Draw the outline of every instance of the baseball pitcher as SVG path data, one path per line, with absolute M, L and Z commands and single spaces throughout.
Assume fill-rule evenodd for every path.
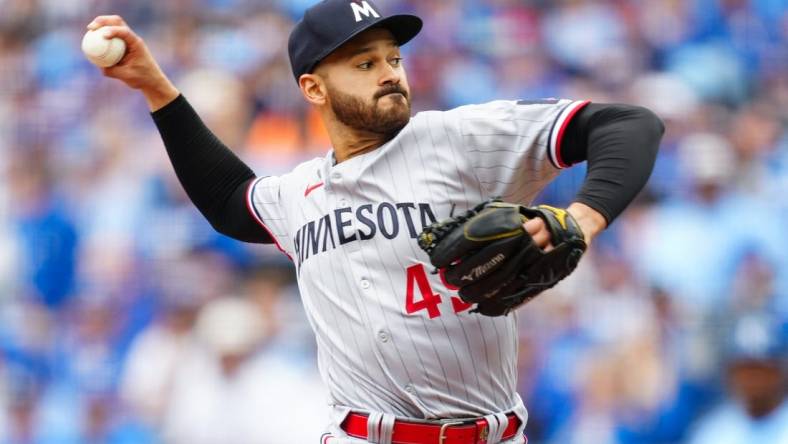
M 373 1 L 325 0 L 309 8 L 291 32 L 288 50 L 294 78 L 304 99 L 319 112 L 333 146 L 324 157 L 305 162 L 285 175 L 258 177 L 215 136 L 158 66 L 142 39 L 118 16 L 98 16 L 87 28 L 109 27 L 107 38 L 120 37 L 129 48 L 120 63 L 102 71 L 144 94 L 179 180 L 195 205 L 219 232 L 246 242 L 275 244 L 295 265 L 303 305 L 317 340 L 319 369 L 330 394 L 331 421 L 320 444 L 360 443 L 417 444 L 525 443 L 527 411 L 516 391 L 517 308 L 573 271 L 592 239 L 617 217 L 645 184 L 652 170 L 664 125 L 652 112 L 639 107 L 574 100 L 503 100 L 411 115 L 411 92 L 400 48 L 421 32 L 423 22 L 415 15 L 387 15 Z M 530 204 L 537 194 L 566 167 L 587 160 L 588 174 L 574 202 L 566 209 Z

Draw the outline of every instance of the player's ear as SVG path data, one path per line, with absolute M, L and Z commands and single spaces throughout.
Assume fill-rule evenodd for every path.
M 326 104 L 327 91 L 323 80 L 318 74 L 303 74 L 299 79 L 299 86 L 305 99 L 312 104 L 320 106 Z

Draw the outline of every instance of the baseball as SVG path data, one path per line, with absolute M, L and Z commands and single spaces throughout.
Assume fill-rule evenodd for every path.
M 92 31 L 88 31 L 83 37 L 81 47 L 88 60 L 92 63 L 103 68 L 111 67 L 120 61 L 124 55 L 126 50 L 126 45 L 124 41 L 117 37 L 110 39 L 104 38 L 104 27 Z

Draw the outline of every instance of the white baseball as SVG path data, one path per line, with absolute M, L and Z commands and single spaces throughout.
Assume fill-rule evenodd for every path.
M 88 31 L 82 39 L 81 47 L 88 60 L 97 66 L 105 68 L 110 67 L 119 62 L 124 55 L 126 50 L 126 44 L 121 38 L 115 37 L 107 40 L 104 36 L 105 27 L 102 27 L 92 31 Z

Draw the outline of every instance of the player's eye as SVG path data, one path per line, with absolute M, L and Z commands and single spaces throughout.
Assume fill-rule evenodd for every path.
M 401 57 L 395 57 L 391 59 L 390 59 L 389 63 L 393 66 L 400 66 L 402 62 L 403 58 Z
M 370 69 L 372 66 L 372 62 L 366 62 L 362 63 L 357 65 L 357 66 L 359 69 L 366 70 Z

